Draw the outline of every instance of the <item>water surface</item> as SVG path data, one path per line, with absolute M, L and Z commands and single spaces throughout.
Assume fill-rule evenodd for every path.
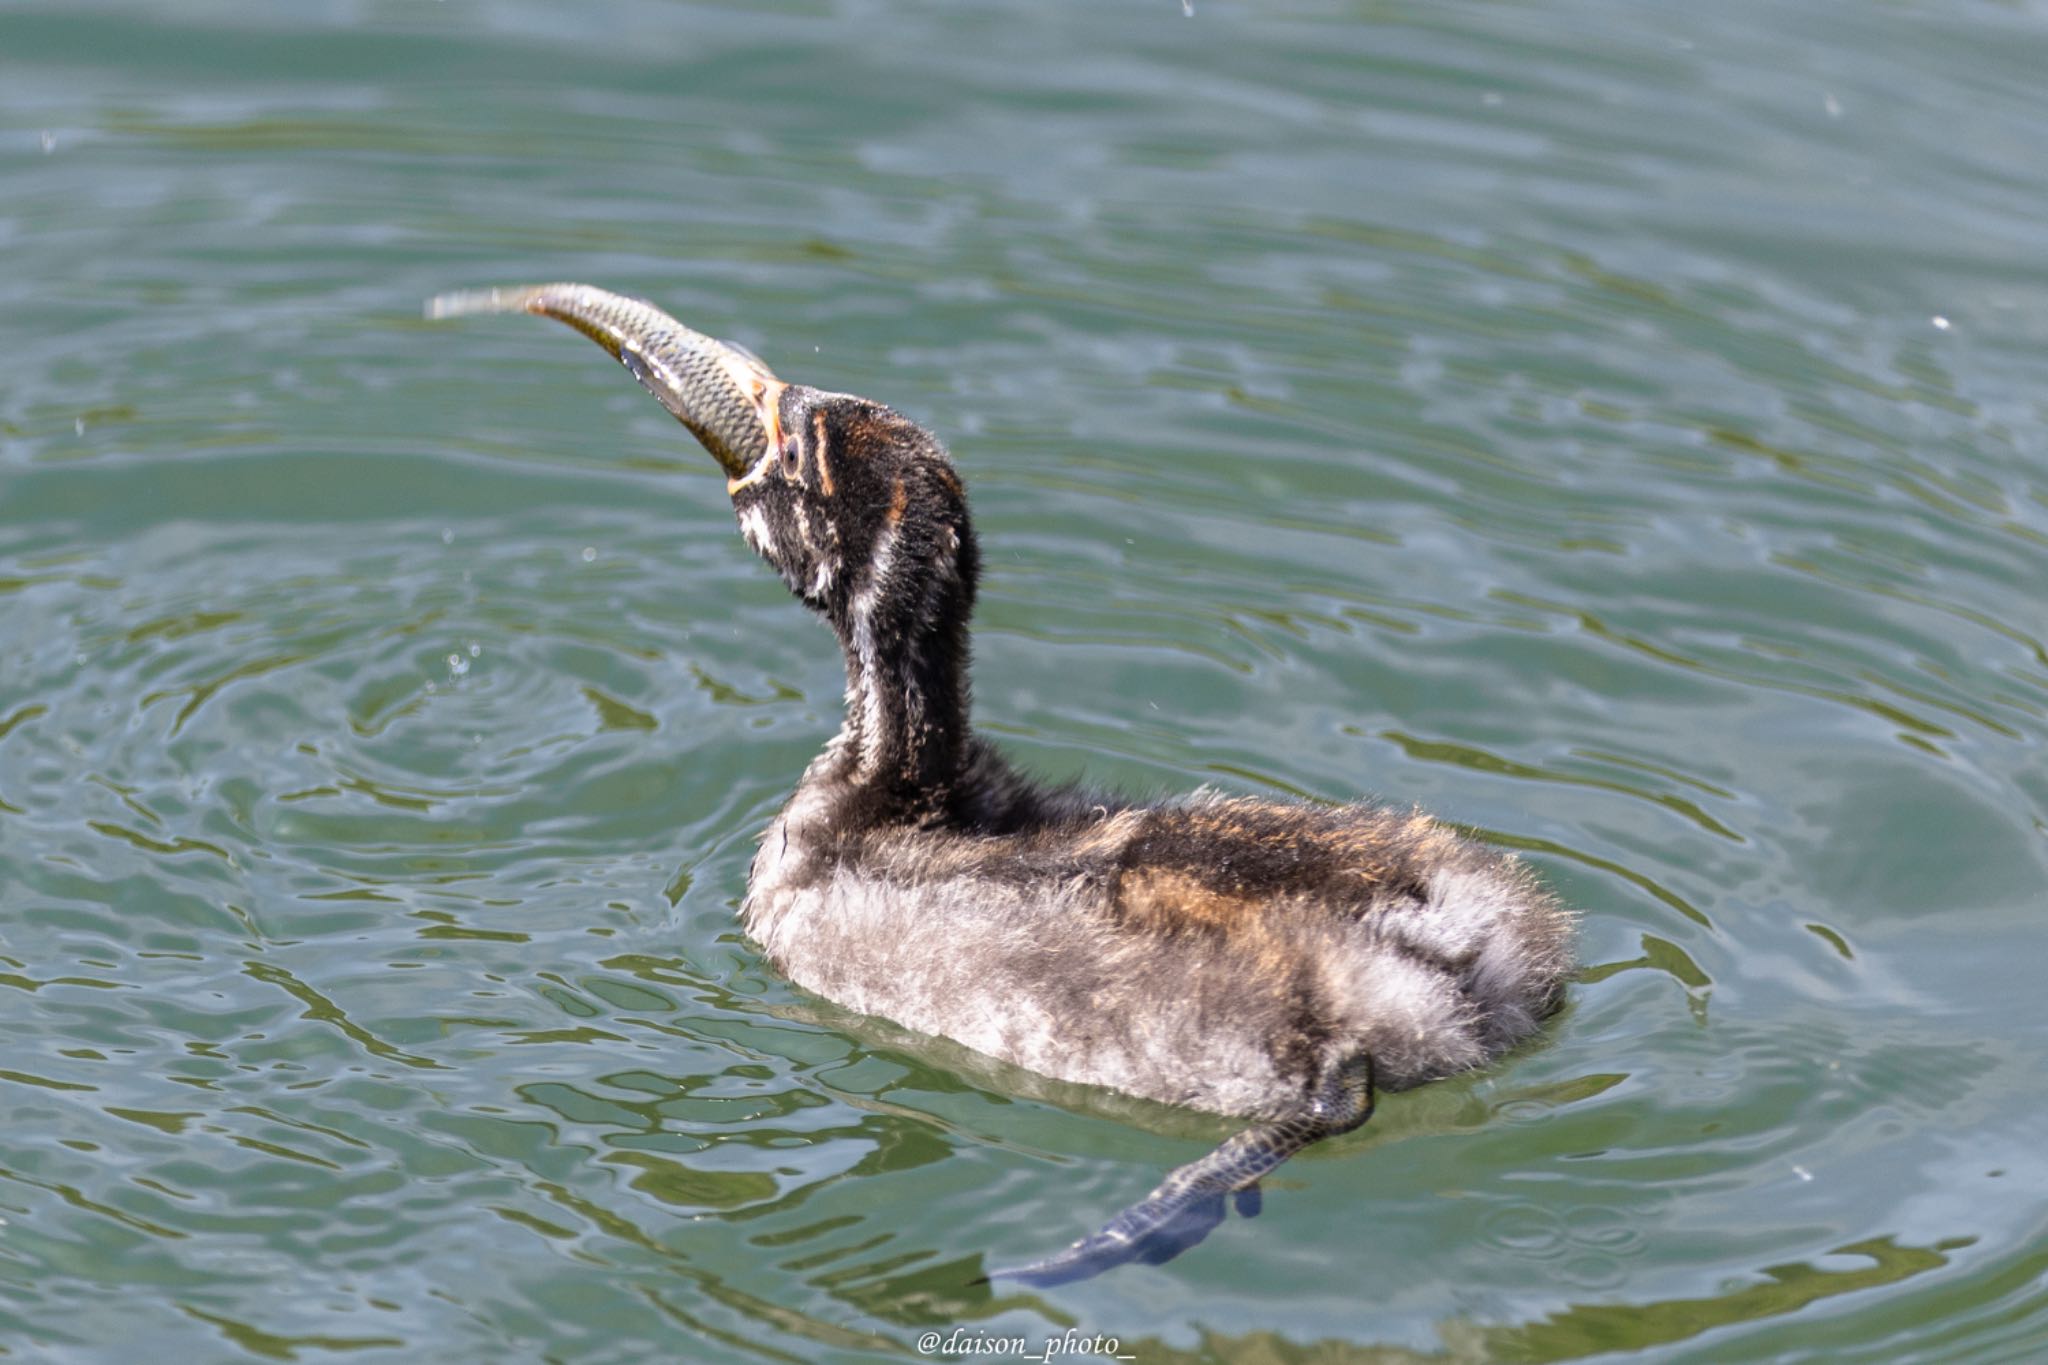
M 2048 706 L 2048 161 L 2038 149 L 2048 13 L 2040 4 L 1349 3 L 1040 5 L 338 2 L 312 6 L 15 4 L 0 27 L 0 1092 L 0 1347 L 24 1359 L 901 1360 L 930 1328 L 1042 1341 L 1072 1325 L 1146 1361 L 2017 1360 L 2048 1353 L 2043 965 Z M 715 465 L 587 343 L 524 318 L 427 325 L 419 302 L 445 289 L 560 277 L 646 294 L 801 380 L 888 400 L 946 437 L 972 486 L 987 562 L 975 676 L 980 720 L 1035 770 L 1126 786 L 1417 801 L 1526 856 L 1584 915 L 1585 978 L 1549 1039 L 1490 1072 L 1387 1099 L 1371 1125 L 1286 1167 L 1257 1222 L 1233 1222 L 1181 1260 L 1046 1292 L 991 1291 L 972 1277 L 1074 1238 L 1229 1129 L 1011 1072 L 834 1012 L 775 977 L 733 923 L 753 837 L 835 722 L 842 678 L 828 639 L 737 539 Z

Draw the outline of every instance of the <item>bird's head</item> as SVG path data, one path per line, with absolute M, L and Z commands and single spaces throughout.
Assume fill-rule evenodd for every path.
M 431 318 L 478 312 L 530 312 L 562 320 L 597 341 L 701 441 L 723 468 L 740 530 L 750 546 L 776 567 L 794 594 L 831 623 L 846 653 L 850 696 L 875 712 L 851 717 L 855 735 L 875 755 L 886 730 L 894 762 L 923 753 L 937 739 L 920 733 L 964 722 L 966 631 L 978 574 L 978 557 L 961 480 L 941 442 L 916 423 L 874 400 L 783 382 L 746 349 L 694 332 L 648 303 L 584 285 L 558 284 L 442 296 L 428 305 Z
M 926 619 L 944 606 L 964 617 L 975 579 L 974 547 L 963 485 L 942 445 L 923 427 L 882 404 L 856 396 L 779 383 L 762 412 L 767 442 L 752 463 L 729 473 L 727 486 L 741 531 L 748 544 L 779 570 L 794 594 L 839 626 L 904 632 L 914 621 L 883 619 L 891 607 Z M 948 585 L 965 592 L 967 599 L 941 604 Z
M 688 329 L 650 304 L 586 285 L 554 284 L 441 296 L 428 305 L 436 318 L 475 312 L 529 312 L 562 320 L 597 341 L 699 439 L 724 469 L 736 517 L 746 542 L 781 573 L 793 593 L 850 637 L 862 628 L 898 636 L 942 610 L 962 624 L 971 604 L 978 567 L 963 485 L 945 449 L 928 431 L 886 406 L 864 398 L 783 382 L 748 350 Z

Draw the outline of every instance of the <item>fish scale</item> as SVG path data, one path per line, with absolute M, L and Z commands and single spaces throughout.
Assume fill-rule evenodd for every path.
M 765 454 L 770 444 L 771 415 L 764 405 L 778 382 L 763 362 L 743 348 L 693 330 L 650 303 L 585 284 L 555 283 L 440 294 L 427 304 L 428 318 L 443 319 L 482 313 L 531 313 L 561 320 L 595 340 L 624 365 L 710 451 L 731 477 L 738 478 Z

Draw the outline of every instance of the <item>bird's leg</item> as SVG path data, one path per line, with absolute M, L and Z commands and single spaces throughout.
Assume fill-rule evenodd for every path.
M 1098 1232 L 1049 1257 L 1022 1266 L 989 1271 L 987 1279 L 1010 1279 L 1039 1288 L 1084 1279 L 1128 1261 L 1159 1265 L 1199 1242 L 1224 1218 L 1224 1196 L 1236 1192 L 1239 1214 L 1252 1217 L 1258 1210 L 1257 1182 L 1297 1151 L 1313 1142 L 1360 1127 L 1373 1112 L 1373 1069 L 1370 1055 L 1360 1050 L 1325 1070 L 1307 1103 L 1298 1112 L 1236 1134 L 1207 1156 L 1172 1171 L 1148 1196 L 1122 1211 Z

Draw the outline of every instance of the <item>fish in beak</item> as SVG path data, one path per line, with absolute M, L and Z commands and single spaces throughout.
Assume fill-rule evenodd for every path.
M 621 363 L 706 447 L 734 483 L 744 478 L 780 440 L 779 399 L 785 386 L 751 351 L 689 329 L 652 304 L 584 284 L 556 283 L 444 294 L 428 302 L 426 316 L 441 319 L 480 313 L 526 312 L 558 319 L 590 337 Z

